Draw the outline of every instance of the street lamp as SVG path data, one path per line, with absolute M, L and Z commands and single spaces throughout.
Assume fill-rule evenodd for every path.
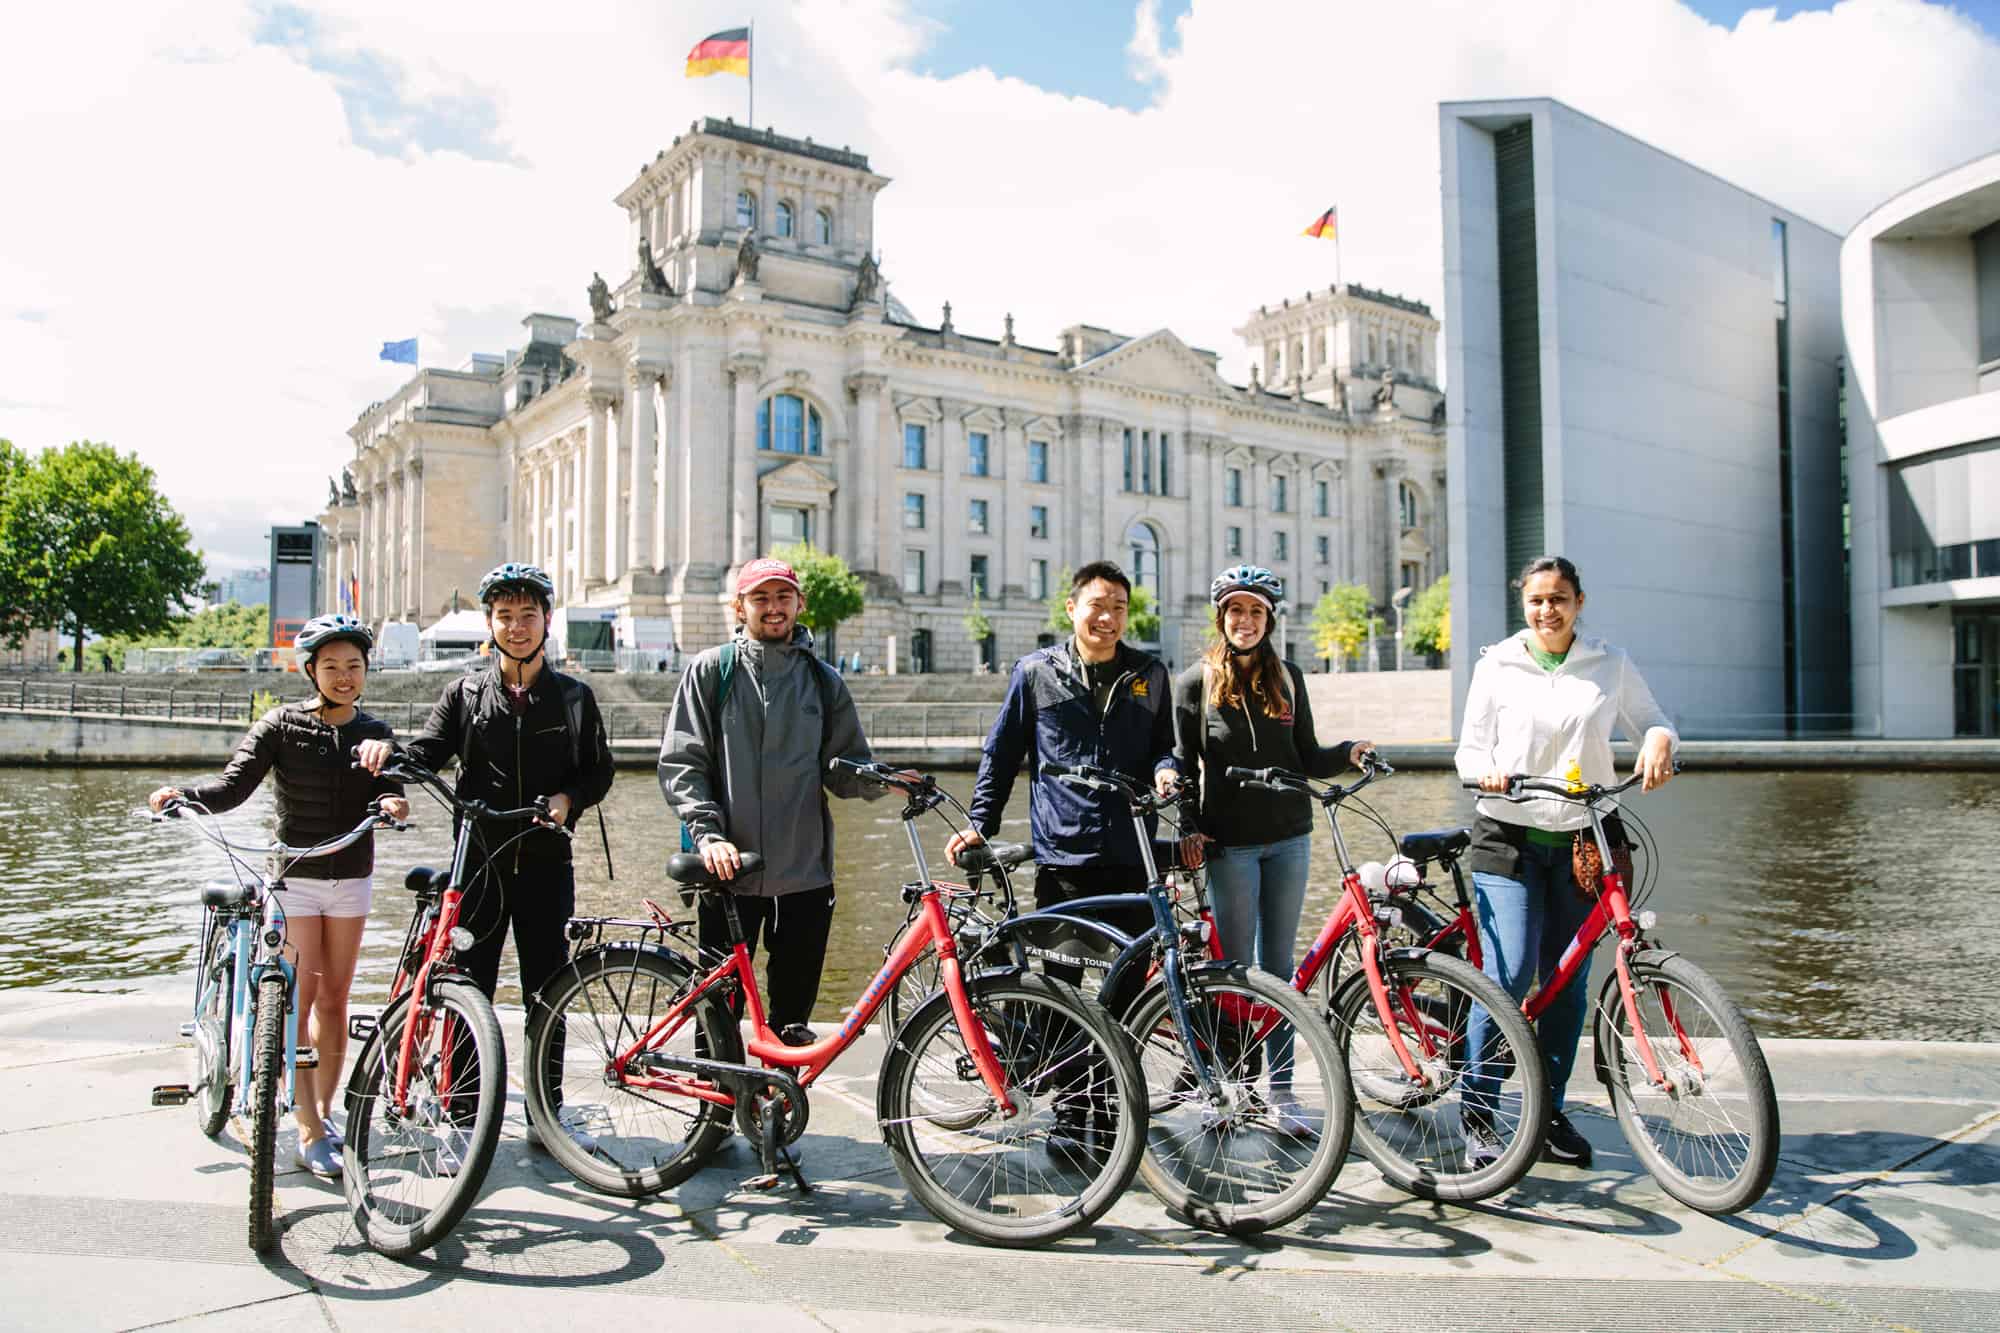
M 1406 605 L 1413 593 L 1413 587 L 1405 585 L 1392 595 L 1391 604 L 1396 616 L 1395 648 L 1396 656 L 1396 671 L 1403 670 L 1403 658 L 1404 618 Z

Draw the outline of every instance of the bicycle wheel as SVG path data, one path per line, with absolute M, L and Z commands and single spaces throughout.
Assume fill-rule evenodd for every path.
M 726 1138 L 734 1115 L 733 1107 L 617 1079 L 609 1073 L 615 1059 L 637 1045 L 669 1011 L 697 976 L 690 962 L 671 952 L 616 942 L 580 953 L 543 992 L 549 998 L 528 1031 L 528 1104 L 543 1143 L 567 1172 L 590 1189 L 624 1197 L 641 1197 L 675 1186 L 697 1170 Z M 720 991 L 711 991 L 690 1007 L 677 1026 L 652 1040 L 630 1070 L 635 1081 L 669 1074 L 646 1068 L 646 1056 L 698 1057 L 739 1065 L 744 1059 L 740 1030 Z M 556 1033 L 562 1033 L 560 1056 L 553 1047 Z
M 1070 986 L 1037 975 L 1014 973 L 971 978 L 965 988 L 1019 1108 L 1010 1116 L 995 1105 L 976 1069 L 946 993 L 935 993 L 912 1014 L 885 1058 L 878 1083 L 878 1113 L 885 1143 L 912 1194 L 939 1220 L 983 1242 L 1010 1247 L 1033 1246 L 1091 1226 L 1119 1198 L 1137 1166 L 1144 1134 L 1144 1087 L 1132 1051 L 1118 1027 Z
M 204 954 L 197 976 L 197 1005 L 190 1061 L 190 1085 L 195 1092 L 191 1102 L 202 1135 L 212 1138 L 220 1132 L 229 1115 L 233 1072 L 230 1056 L 234 957 L 228 932 L 211 923 L 206 935 Z
M 490 1002 L 470 979 L 453 976 L 434 982 L 428 1003 L 416 1003 L 406 994 L 389 1007 L 358 1055 L 346 1092 L 348 1119 L 343 1172 L 347 1199 L 358 1233 L 376 1251 L 397 1258 L 429 1248 L 448 1233 L 475 1200 L 498 1140 L 506 1084 L 504 1040 Z M 413 1045 L 402 1097 L 398 1097 L 403 1031 L 414 1024 Z
M 1146 1083 L 1150 1115 L 1141 1177 L 1170 1210 L 1196 1225 L 1233 1234 L 1252 1234 L 1285 1224 L 1309 1211 L 1327 1191 L 1346 1155 L 1352 1126 L 1352 1098 L 1332 1033 L 1305 997 L 1270 975 L 1232 964 L 1204 963 L 1183 973 L 1192 1033 L 1218 1083 L 1220 1100 L 1210 1100 L 1195 1080 L 1173 1019 L 1164 974 L 1145 988 L 1126 1017 Z
M 1735 1213 L 1761 1199 L 1775 1172 L 1780 1130 L 1775 1091 L 1763 1054 L 1746 1018 L 1712 977 L 1682 956 L 1650 951 L 1634 957 L 1630 963 L 1640 1031 L 1635 1033 L 1614 975 L 1607 978 L 1598 998 L 1594 1030 L 1599 1064 L 1623 1133 L 1640 1160 L 1672 1198 L 1710 1215 Z M 1638 1043 L 1645 1042 L 1661 1072 L 1665 1086 L 1650 1081 Z
M 263 976 L 256 990 L 254 1004 L 251 1095 L 250 1194 L 248 1241 L 253 1251 L 268 1251 L 274 1238 L 273 1205 L 278 1088 L 285 1066 L 284 1042 L 287 989 L 283 975 L 275 970 Z
M 1487 1198 L 1517 1184 L 1536 1162 L 1549 1112 L 1547 1076 L 1530 1023 L 1499 985 L 1460 959 L 1412 949 L 1385 954 L 1383 969 L 1392 1015 L 1387 1022 L 1377 1010 L 1363 972 L 1351 973 L 1333 1000 L 1333 1031 L 1342 1050 L 1355 1094 L 1355 1145 L 1393 1186 L 1424 1198 L 1463 1202 Z M 1493 1033 L 1482 1056 L 1469 1050 L 1468 1030 L 1476 1007 L 1491 1014 Z M 1468 1120 L 1481 1125 L 1495 1157 L 1475 1162 L 1467 1136 Z M 1390 1020 L 1422 1077 L 1413 1082 L 1389 1043 Z

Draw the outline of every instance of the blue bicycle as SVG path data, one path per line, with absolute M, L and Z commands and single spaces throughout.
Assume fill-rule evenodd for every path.
M 203 917 L 194 1016 L 180 1028 L 182 1037 L 192 1039 L 191 1083 L 156 1086 L 151 1099 L 154 1106 L 193 1104 L 202 1134 L 213 1138 L 233 1113 L 249 1126 L 250 1197 L 248 1240 L 253 1251 L 266 1252 L 274 1239 L 272 1211 L 278 1119 L 294 1107 L 296 1069 L 317 1067 L 317 1054 L 298 1047 L 295 969 L 285 954 L 284 874 L 299 861 L 331 855 L 355 843 L 378 827 L 405 828 L 409 825 L 373 813 L 342 836 L 304 849 L 277 843 L 254 846 L 231 841 L 215 825 L 213 813 L 195 803 L 175 799 L 162 806 L 160 818 L 178 817 L 182 809 L 199 816 L 197 830 L 225 854 L 235 878 L 202 886 Z M 269 877 L 245 858 L 269 857 L 280 867 Z

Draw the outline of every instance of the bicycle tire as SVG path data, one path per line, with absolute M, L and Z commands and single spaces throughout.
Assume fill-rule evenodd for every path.
M 211 926 L 207 933 L 204 954 L 197 976 L 197 1004 L 191 1061 L 191 1085 L 195 1093 L 191 1102 L 200 1132 L 211 1139 L 220 1133 L 230 1114 L 233 1069 L 230 1048 L 234 1000 L 233 981 L 233 952 L 228 932 Z
M 878 1116 L 886 1147 L 912 1195 L 943 1223 L 988 1244 L 1016 1248 L 1043 1244 L 1091 1226 L 1118 1200 L 1138 1167 L 1145 1132 L 1143 1079 L 1125 1036 L 1103 1011 L 1065 983 L 1031 973 L 1009 972 L 971 977 L 964 986 L 1015 1096 L 1027 1102 L 1018 1115 L 1002 1116 L 973 1067 L 947 993 L 936 992 L 914 1012 L 888 1048 L 878 1081 Z
M 1296 990 L 1268 974 L 1229 963 L 1207 962 L 1184 971 L 1194 1036 L 1234 1105 L 1221 1109 L 1208 1104 L 1187 1074 L 1187 1059 L 1171 1017 L 1164 973 L 1148 983 L 1125 1017 L 1146 1080 L 1149 1112 L 1146 1152 L 1138 1170 L 1142 1180 L 1173 1214 L 1197 1226 L 1234 1235 L 1256 1234 L 1285 1224 L 1310 1211 L 1326 1193 L 1346 1157 L 1352 1131 L 1352 1096 L 1337 1045 L 1316 1008 Z M 1269 1045 L 1265 1035 L 1243 1035 L 1252 1020 L 1267 1031 L 1276 1022 L 1290 1027 L 1295 1071 L 1290 1091 L 1299 1102 L 1304 1132 L 1284 1129 L 1276 1086 L 1268 1102 L 1257 1089 Z M 1271 1188 L 1280 1171 L 1272 1162 L 1292 1162 L 1285 1183 Z
M 1633 957 L 1630 966 L 1641 1022 L 1664 1076 L 1675 1085 L 1670 1093 L 1651 1084 L 1634 1041 L 1615 973 L 1607 978 L 1600 992 L 1594 1025 L 1599 1073 L 1606 1083 L 1621 1129 L 1635 1154 L 1669 1195 L 1697 1211 L 1714 1215 L 1734 1214 L 1760 1200 L 1770 1184 L 1777 1162 L 1780 1128 L 1775 1090 L 1765 1058 L 1746 1017 L 1714 978 L 1687 958 L 1653 950 Z M 1681 1111 L 1698 1132 L 1669 1123 Z
M 273 1210 L 278 1086 L 285 1066 L 284 1038 L 287 989 L 283 974 L 274 970 L 261 978 L 256 991 L 253 1027 L 250 1166 L 250 1199 L 247 1237 L 251 1249 L 260 1253 L 268 1251 L 274 1241 Z
M 610 1061 L 648 1033 L 699 974 L 690 961 L 670 951 L 620 941 L 584 951 L 571 961 L 543 993 L 549 998 L 528 1030 L 527 1099 L 544 1147 L 573 1178 L 592 1190 L 621 1197 L 644 1197 L 678 1185 L 699 1169 L 726 1139 L 735 1114 L 733 1108 L 656 1090 L 627 1089 L 606 1080 Z M 738 1065 L 745 1059 L 740 1029 L 721 993 L 713 990 L 696 1002 L 694 1020 L 667 1034 L 664 1049 Z M 559 1071 L 551 1078 L 548 1046 L 556 1023 L 564 1024 L 564 1057 Z
M 430 1248 L 449 1233 L 473 1203 L 490 1165 L 500 1132 L 506 1085 L 504 1038 L 490 1001 L 468 977 L 447 976 L 432 983 L 430 1001 L 419 1010 L 407 993 L 386 1009 L 357 1057 L 345 1094 L 348 1117 L 343 1168 L 345 1193 L 356 1230 L 371 1248 L 390 1257 L 404 1257 Z M 393 1094 L 404 1026 L 414 1018 L 423 1020 L 408 1082 L 407 1113 L 396 1106 Z M 461 1084 L 476 1080 L 476 1092 L 452 1092 L 438 1086 L 446 1071 Z M 463 1124 L 463 1098 L 472 1099 L 471 1127 Z
M 1398 1189 L 1426 1199 L 1471 1203 L 1515 1186 L 1536 1163 L 1551 1110 L 1545 1066 L 1531 1024 L 1501 986 L 1461 959 L 1420 950 L 1401 950 L 1384 954 L 1384 980 L 1404 1044 L 1427 1076 L 1425 1086 L 1414 1088 L 1386 1039 L 1386 1030 L 1362 972 L 1351 973 L 1333 1000 L 1333 1027 L 1355 1094 L 1354 1146 Z M 1467 1158 L 1465 1078 L 1475 1057 L 1466 1047 L 1473 1006 L 1486 1007 L 1495 1027 L 1491 1095 L 1479 1097 L 1501 1153 L 1493 1161 L 1474 1167 Z

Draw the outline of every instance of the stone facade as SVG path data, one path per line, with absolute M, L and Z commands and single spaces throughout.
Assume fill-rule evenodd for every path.
M 527 316 L 525 346 L 454 371 L 424 370 L 352 426 L 351 484 L 326 511 L 329 580 L 358 576 L 363 617 L 431 621 L 500 559 L 528 559 L 551 570 L 564 603 L 616 608 L 623 631 L 638 617 L 670 617 L 681 648 L 700 649 L 725 633 L 730 575 L 752 556 L 800 536 L 841 556 L 869 582 L 868 611 L 841 627 L 839 649 L 882 664 L 892 635 L 903 671 L 915 653 L 936 670 L 971 669 L 982 652 L 962 625 L 977 584 L 998 667 L 1035 646 L 1062 570 L 1102 556 L 1118 560 L 1160 599 L 1163 654 L 1185 663 L 1200 647 L 1212 574 L 1242 559 L 1273 566 L 1304 605 L 1332 582 L 1364 581 L 1381 602 L 1404 580 L 1424 585 L 1444 572 L 1444 452 L 1433 366 L 1437 325 L 1422 306 L 1348 286 L 1306 303 L 1347 342 L 1395 329 L 1402 369 L 1379 396 L 1372 363 L 1344 352 L 1274 386 L 1228 384 L 1215 356 L 1162 329 L 1135 338 L 1079 323 L 1051 350 L 984 336 L 917 322 L 887 290 L 872 258 L 874 196 L 887 184 L 860 155 L 711 120 L 699 123 L 644 168 L 617 198 L 657 276 L 640 270 L 598 298 L 602 319 Z M 1256 357 L 1284 321 L 1265 309 L 1245 327 Z

